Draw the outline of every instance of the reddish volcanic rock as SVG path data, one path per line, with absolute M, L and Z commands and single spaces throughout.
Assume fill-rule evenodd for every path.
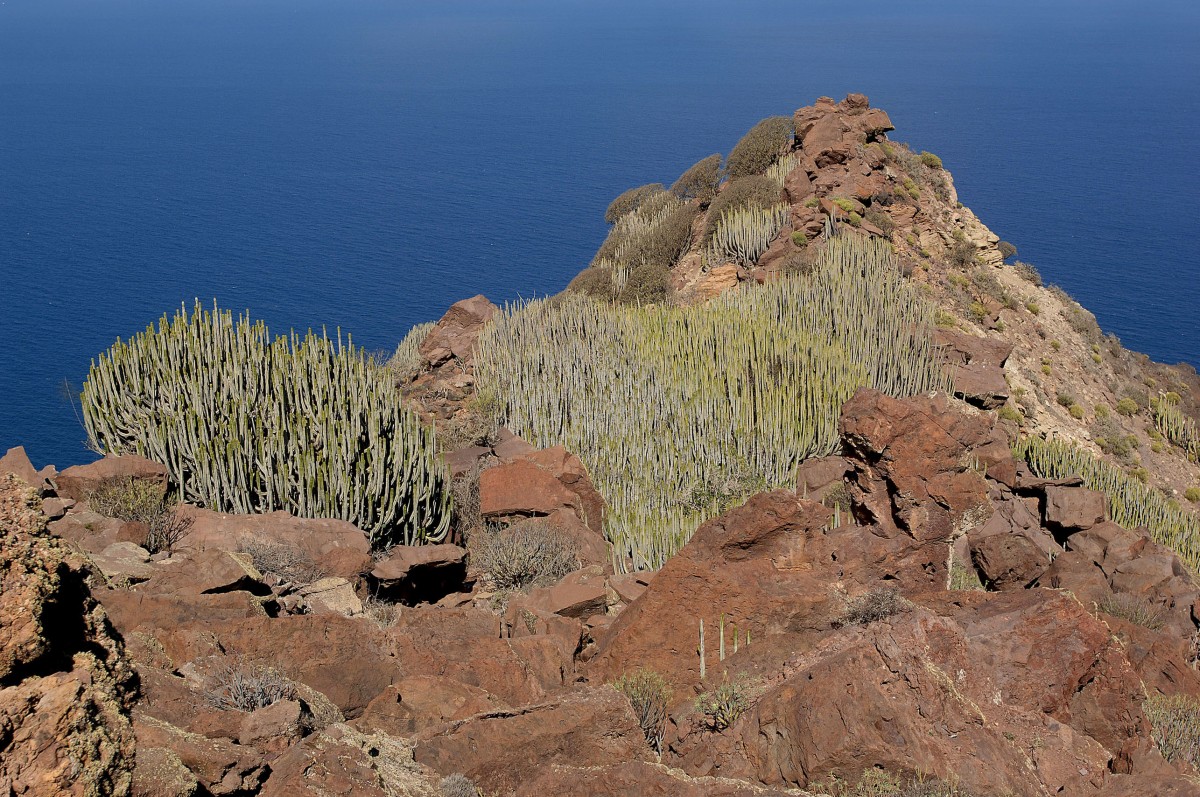
M 104 613 L 92 597 L 86 582 L 90 575 L 83 559 L 47 535 L 36 492 L 11 474 L 0 476 L 0 792 L 31 796 L 125 794 L 130 787 L 135 742 L 127 710 L 137 693 L 132 671 L 119 637 L 113 634 Z
M 161 484 L 165 489 L 170 477 L 165 466 L 133 454 L 121 456 L 108 456 L 90 464 L 70 467 L 58 474 L 55 480 L 58 495 L 80 501 L 86 499 L 88 492 L 94 490 L 105 482 L 113 479 L 130 478 Z
M 500 309 L 481 295 L 477 295 L 472 298 L 456 302 L 438 322 L 419 346 L 420 353 L 426 364 L 432 367 L 439 366 L 453 357 L 468 362 L 473 358 L 472 347 L 486 324 Z
M 605 766 L 615 761 L 650 760 L 651 753 L 627 699 L 614 688 L 606 686 L 574 692 L 557 701 L 529 706 L 517 710 L 482 714 L 421 735 L 414 751 L 415 760 L 443 774 L 461 773 L 470 778 L 487 793 L 533 793 L 523 786 L 546 767 L 557 764 L 579 767 Z

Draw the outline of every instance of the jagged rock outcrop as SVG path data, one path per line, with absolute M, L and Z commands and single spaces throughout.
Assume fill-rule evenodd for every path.
M 104 611 L 93 598 L 87 584 L 89 573 L 85 560 L 45 534 L 45 521 L 34 489 L 12 475 L 0 476 L 0 793 L 23 795 L 128 795 L 134 758 L 134 738 L 128 711 L 136 695 L 136 684 L 122 644 L 111 630 Z

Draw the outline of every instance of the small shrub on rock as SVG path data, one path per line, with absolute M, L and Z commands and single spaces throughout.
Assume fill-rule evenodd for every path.
M 1017 255 L 1017 248 L 1012 244 L 1006 241 L 1000 241 L 997 246 L 999 252 L 1003 260 L 1006 260 Z
M 612 225 L 623 216 L 639 208 L 647 199 L 665 191 L 665 187 L 660 183 L 652 183 L 627 190 L 615 198 L 606 209 L 605 220 Z
M 948 255 L 949 263 L 953 266 L 959 268 L 966 268 L 975 264 L 978 250 L 978 247 L 973 243 L 965 239 L 960 239 L 951 246 Z
M 486 572 L 498 590 L 522 589 L 542 584 L 553 583 L 578 567 L 578 550 L 573 540 L 549 521 L 520 523 L 511 528 L 475 536 L 471 561 L 480 569 Z
M 260 573 L 275 575 L 283 581 L 298 586 L 307 585 L 325 577 L 326 573 L 318 566 L 312 558 L 299 547 L 251 538 L 244 538 L 238 542 L 238 552 L 249 555 L 254 566 Z
M 660 674 L 648 668 L 642 668 L 619 678 L 613 685 L 627 697 L 647 741 L 657 754 L 661 752 L 667 714 L 672 690 Z
M 855 625 L 865 625 L 885 619 L 903 611 L 909 605 L 896 589 L 886 588 L 875 588 L 848 602 L 838 624 L 842 626 Z
M 699 161 L 683 173 L 670 189 L 679 199 L 686 200 L 698 199 L 702 204 L 710 202 L 715 195 L 720 182 L 720 168 L 722 157 L 718 152 Z
M 1152 727 L 1152 735 L 1164 759 L 1169 762 L 1184 761 L 1195 767 L 1200 767 L 1200 702 L 1186 696 L 1165 697 L 1160 695 L 1152 695 L 1143 705 L 1143 710 Z
M 1185 499 L 1193 503 L 1200 503 L 1200 487 L 1193 486 L 1186 489 L 1184 493 Z
M 611 269 L 603 266 L 592 266 L 583 270 L 569 283 L 566 290 L 587 295 L 600 300 L 613 301 L 616 297 L 616 290 Z
M 1129 397 L 1126 397 L 1119 400 L 1116 406 L 1116 412 L 1121 415 L 1127 417 L 1131 417 L 1137 413 L 1139 408 L 1137 401 Z
M 455 773 L 442 779 L 439 785 L 442 797 L 479 797 L 479 793 L 475 784 L 465 776 L 460 773 Z
M 1043 281 L 1041 275 L 1037 268 L 1031 264 L 1019 261 L 1013 262 L 1013 267 L 1022 278 L 1036 286 L 1043 286 Z
M 293 700 L 296 695 L 295 686 L 288 678 L 273 668 L 236 661 L 221 668 L 214 676 L 212 685 L 208 692 L 209 701 L 213 707 L 223 710 L 232 710 L 251 712 L 284 700 Z
M 793 119 L 789 116 L 774 116 L 761 120 L 742 137 L 729 154 L 726 165 L 727 174 L 732 178 L 761 174 L 773 164 L 781 152 L 793 141 Z
M 1162 609 L 1135 595 L 1124 593 L 1107 596 L 1097 605 L 1100 612 L 1124 619 L 1135 624 L 1153 630 L 1159 630 L 1165 625 L 1165 617 Z
M 876 208 L 872 208 L 867 210 L 863 217 L 864 221 L 879 229 L 884 235 L 890 237 L 895 228 L 895 224 L 890 215 Z
M 167 500 L 165 487 L 147 480 L 130 477 L 116 477 L 102 482 L 86 496 L 87 503 L 96 513 L 109 517 L 142 523 L 147 527 L 146 538 L 139 544 L 150 553 L 172 552 L 177 544 L 190 532 L 193 520 L 180 514 L 176 503 Z
M 922 151 L 918 157 L 922 165 L 923 165 L 929 168 L 939 169 L 943 168 L 942 160 L 936 154 L 926 151 Z
M 746 687 L 742 683 L 735 681 L 723 683 L 713 690 L 700 695 L 695 702 L 697 710 L 705 716 L 708 727 L 715 732 L 720 732 L 731 726 L 750 706 Z

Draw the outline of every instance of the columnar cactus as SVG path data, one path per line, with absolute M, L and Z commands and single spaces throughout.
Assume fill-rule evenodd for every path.
M 302 517 L 339 518 L 360 526 L 376 547 L 441 541 L 449 527 L 449 501 L 444 470 L 436 455 L 432 431 L 403 405 L 384 368 L 365 357 L 350 341 L 313 334 L 271 338 L 263 322 L 216 309 L 205 311 L 197 303 L 190 314 L 183 308 L 125 342 L 120 340 L 93 362 L 81 396 L 85 426 L 93 445 L 107 453 L 135 453 L 166 465 L 184 500 L 223 511 L 246 513 L 285 510 Z
M 929 341 L 932 309 L 905 282 L 886 243 L 834 236 L 812 275 L 729 293 L 698 307 L 619 307 L 572 295 L 510 307 L 480 339 L 476 356 L 476 383 L 501 422 L 538 446 L 564 445 L 582 459 L 609 504 L 605 531 L 614 545 L 616 566 L 627 569 L 657 569 L 686 542 L 698 524 L 752 491 L 794 484 L 794 468 L 807 457 L 831 453 L 838 443 L 837 420 L 841 404 L 860 386 L 868 385 L 901 397 L 948 386 Z

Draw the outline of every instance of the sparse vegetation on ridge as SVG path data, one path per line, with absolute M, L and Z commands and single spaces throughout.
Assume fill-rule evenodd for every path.
M 754 473 L 757 482 L 734 492 L 743 497 L 761 486 L 790 485 L 795 466 L 807 457 L 830 453 L 836 444 L 839 406 L 860 386 L 872 386 L 901 397 L 947 385 L 928 338 L 933 310 L 903 281 L 887 243 L 848 236 L 831 239 L 810 276 L 728 293 L 706 304 L 687 308 L 620 308 L 574 297 L 510 307 L 480 339 L 476 357 L 477 384 L 497 409 L 497 419 L 537 446 L 563 445 L 581 458 L 609 504 L 606 531 L 620 569 L 657 569 L 687 541 L 699 523 L 723 509 L 716 499 L 699 510 L 692 502 L 710 484 L 727 484 L 739 474 Z
M 1200 566 L 1200 518 L 1189 512 L 1157 490 L 1148 486 L 1138 473 L 1129 474 L 1070 443 L 1033 437 L 1028 437 L 1014 443 L 1014 456 L 1026 461 L 1036 475 L 1049 478 L 1063 478 L 1074 475 L 1081 477 L 1087 487 L 1104 493 L 1108 497 L 1109 518 L 1123 527 L 1132 529 L 1144 526 L 1157 542 L 1173 549 L 1189 567 L 1195 570 Z

